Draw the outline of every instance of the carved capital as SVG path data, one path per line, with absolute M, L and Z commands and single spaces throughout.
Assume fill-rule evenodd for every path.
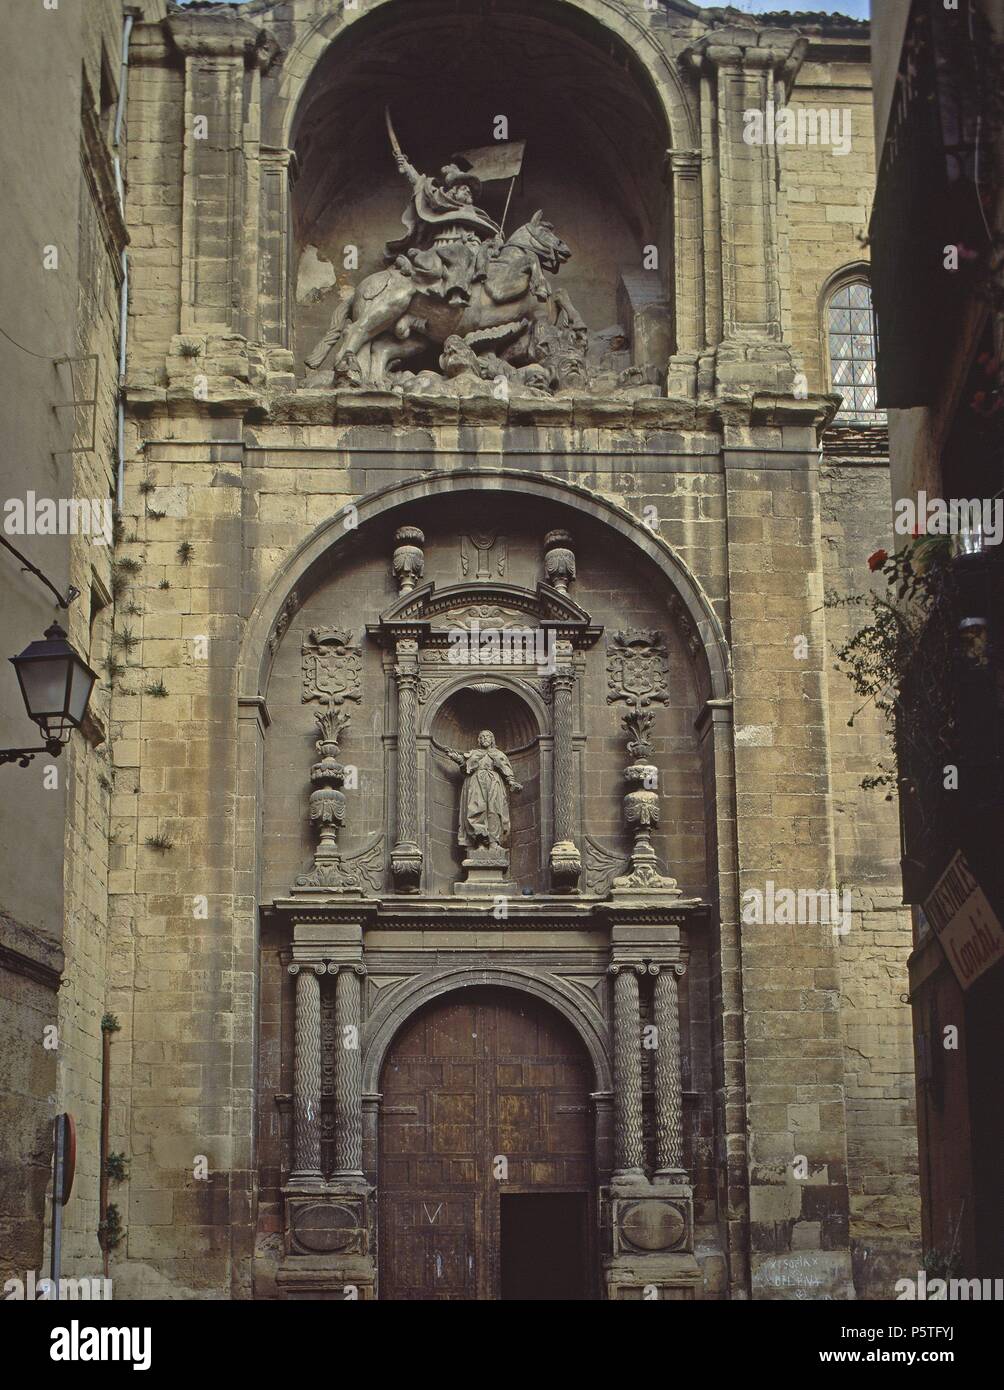
M 247 66 L 256 66 L 265 71 L 280 51 L 278 43 L 270 33 L 238 15 L 221 13 L 205 14 L 183 11 L 169 16 L 166 22 L 177 49 L 187 58 L 206 56 L 217 58 L 242 58 Z
M 669 150 L 668 155 L 669 166 L 675 176 L 684 178 L 688 177 L 695 178 L 699 176 L 700 172 L 702 155 L 700 150 Z

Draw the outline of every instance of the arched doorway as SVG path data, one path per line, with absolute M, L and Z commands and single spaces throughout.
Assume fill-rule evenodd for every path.
M 583 1299 L 594 1294 L 593 1167 L 592 1069 L 586 1050 L 570 1024 L 548 1005 L 530 995 L 499 987 L 473 987 L 452 992 L 413 1014 L 394 1039 L 382 1068 L 379 1158 L 379 1298 L 389 1300 Z

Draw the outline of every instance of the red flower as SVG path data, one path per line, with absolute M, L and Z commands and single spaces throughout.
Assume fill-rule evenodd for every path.
M 868 559 L 867 563 L 870 571 L 874 573 L 882 568 L 888 560 L 888 552 L 884 549 L 879 548 Z

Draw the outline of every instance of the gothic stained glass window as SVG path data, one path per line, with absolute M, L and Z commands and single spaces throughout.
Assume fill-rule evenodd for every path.
M 835 419 L 835 423 L 855 421 L 877 424 L 886 422 L 885 411 L 878 408 L 877 399 L 875 331 L 870 287 L 865 281 L 856 281 L 838 288 L 829 300 L 827 325 L 832 389 L 842 395 L 843 403 Z

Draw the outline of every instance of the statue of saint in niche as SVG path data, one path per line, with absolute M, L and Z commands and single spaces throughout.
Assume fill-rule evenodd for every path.
M 508 845 L 510 827 L 509 794 L 521 791 L 523 786 L 515 778 L 507 755 L 496 746 L 494 734 L 487 729 L 479 734 L 477 747 L 464 753 L 449 749 L 447 754 L 466 774 L 461 796 L 458 831 L 458 844 L 470 850 L 486 849 L 496 851 Z

